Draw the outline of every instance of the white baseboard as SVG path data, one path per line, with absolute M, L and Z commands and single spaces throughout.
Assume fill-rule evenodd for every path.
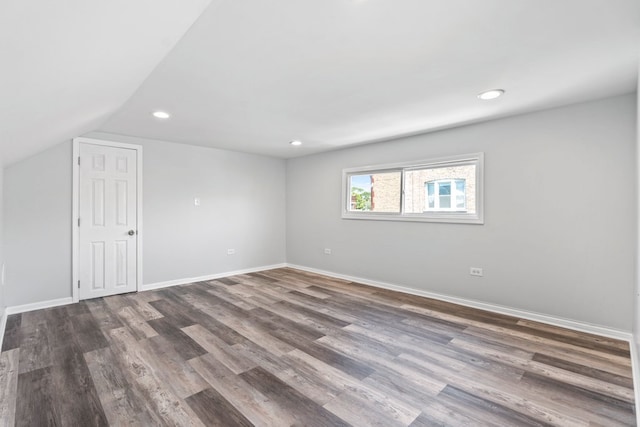
M 0 352 L 3 344 L 3 340 L 6 328 L 7 316 L 8 316 L 6 307 L 4 309 L 0 318 Z
M 197 277 L 172 280 L 170 281 L 160 282 L 142 285 L 140 290 L 145 291 L 163 288 L 173 286 L 186 284 L 203 281 L 214 280 L 220 278 L 237 275 L 269 270 L 288 266 L 284 263 L 272 265 L 257 267 L 247 269 L 232 271 Z
M 7 307 L 5 311 L 7 315 L 27 312 L 36 310 L 49 308 L 73 303 L 72 297 L 69 297 L 52 300 L 44 301 L 33 303 L 16 306 Z
M 204 276 L 180 279 L 143 285 L 140 290 L 144 291 L 191 283 L 216 279 L 231 276 L 288 267 L 350 281 L 365 284 L 371 286 L 449 302 L 465 306 L 540 322 L 569 329 L 627 341 L 632 349 L 632 356 L 637 349 L 631 332 L 583 322 L 503 306 L 410 288 L 387 283 L 294 264 L 283 263 L 257 267 L 247 269 L 225 272 Z M 2 316 L 0 329 L 3 333 L 7 315 L 59 306 L 73 303 L 73 298 L 69 297 L 22 305 L 6 307 Z M 640 364 L 635 367 L 640 371 Z
M 220 273 L 205 276 L 161 282 L 151 284 L 143 285 L 141 291 L 156 289 L 182 284 L 186 284 L 200 281 L 213 280 L 219 278 L 230 276 L 274 269 L 287 267 L 285 263 L 278 264 Z M 27 312 L 36 310 L 49 308 L 73 303 L 73 297 L 70 297 L 15 306 L 11 306 L 6 308 L 3 315 L 4 320 L 8 315 Z
M 465 306 L 540 322 L 573 330 L 590 333 L 606 337 L 629 341 L 636 407 L 640 407 L 640 363 L 638 351 L 634 335 L 630 332 L 573 320 L 472 300 L 399 286 L 384 282 L 377 281 L 289 263 L 282 263 L 273 265 L 245 269 L 186 279 L 180 279 L 143 285 L 141 291 L 145 291 L 201 281 L 214 280 L 219 278 L 268 270 L 287 267 L 368 285 L 375 287 L 449 302 Z M 0 318 L 0 350 L 2 346 L 8 315 L 59 306 L 73 303 L 73 299 L 70 297 L 16 306 L 6 307 Z M 640 411 L 636 411 L 637 423 L 640 427 Z
M 548 324 L 582 332 L 589 333 L 630 342 L 631 347 L 633 344 L 633 337 L 631 332 L 554 316 L 533 312 L 462 298 L 404 287 L 378 281 L 336 273 L 328 271 L 292 264 L 287 264 L 288 267 L 350 281 L 364 284 L 375 287 L 439 300 L 488 311 L 516 317 Z

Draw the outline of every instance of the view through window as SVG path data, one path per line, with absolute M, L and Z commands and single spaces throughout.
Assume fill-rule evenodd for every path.
M 356 169 L 345 170 L 347 199 L 343 211 L 343 218 L 431 220 L 453 222 L 471 222 L 478 223 L 482 221 L 481 208 L 481 192 L 483 155 L 480 153 L 452 158 L 420 162 L 415 164 L 390 165 L 368 170 Z

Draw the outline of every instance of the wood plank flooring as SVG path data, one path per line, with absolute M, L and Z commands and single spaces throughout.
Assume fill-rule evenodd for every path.
M 0 426 L 101 426 L 105 425 L 180 426 L 452 426 L 462 425 L 519 426 L 602 426 L 635 425 L 633 384 L 628 343 L 434 300 L 402 294 L 286 268 L 139 293 L 89 300 L 77 304 L 9 316 L 0 357 Z

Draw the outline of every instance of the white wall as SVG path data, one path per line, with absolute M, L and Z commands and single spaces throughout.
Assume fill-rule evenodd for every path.
M 630 331 L 632 327 L 636 236 L 636 203 L 635 142 L 636 96 L 628 95 L 432 133 L 290 160 L 287 164 L 287 262 L 295 264 L 442 294 L 470 299 Z M 477 225 L 349 220 L 340 219 L 342 168 L 425 159 L 479 151 L 485 152 L 485 225 Z M 484 278 L 469 277 L 469 266 L 484 267 Z M 332 248 L 332 255 L 324 255 L 323 248 Z
M 143 224 L 144 228 L 143 283 L 148 284 L 213 274 L 285 262 L 285 160 L 200 147 L 100 134 L 91 134 L 86 136 L 143 144 Z M 66 142 L 5 169 L 5 245 L 7 268 L 7 305 L 13 306 L 71 296 L 71 142 Z M 193 203 L 193 197 L 201 197 L 202 205 L 196 208 Z M 227 256 L 226 248 L 236 248 L 236 255 Z

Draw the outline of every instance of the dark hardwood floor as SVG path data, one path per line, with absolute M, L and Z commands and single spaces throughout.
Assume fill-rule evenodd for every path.
M 374 288 L 291 269 L 280 269 L 152 291 L 90 300 L 77 304 L 9 316 L 0 358 L 0 425 L 30 426 L 159 425 L 186 426 L 430 426 L 451 425 L 536 426 L 635 425 L 633 386 L 628 343 L 429 299 Z

